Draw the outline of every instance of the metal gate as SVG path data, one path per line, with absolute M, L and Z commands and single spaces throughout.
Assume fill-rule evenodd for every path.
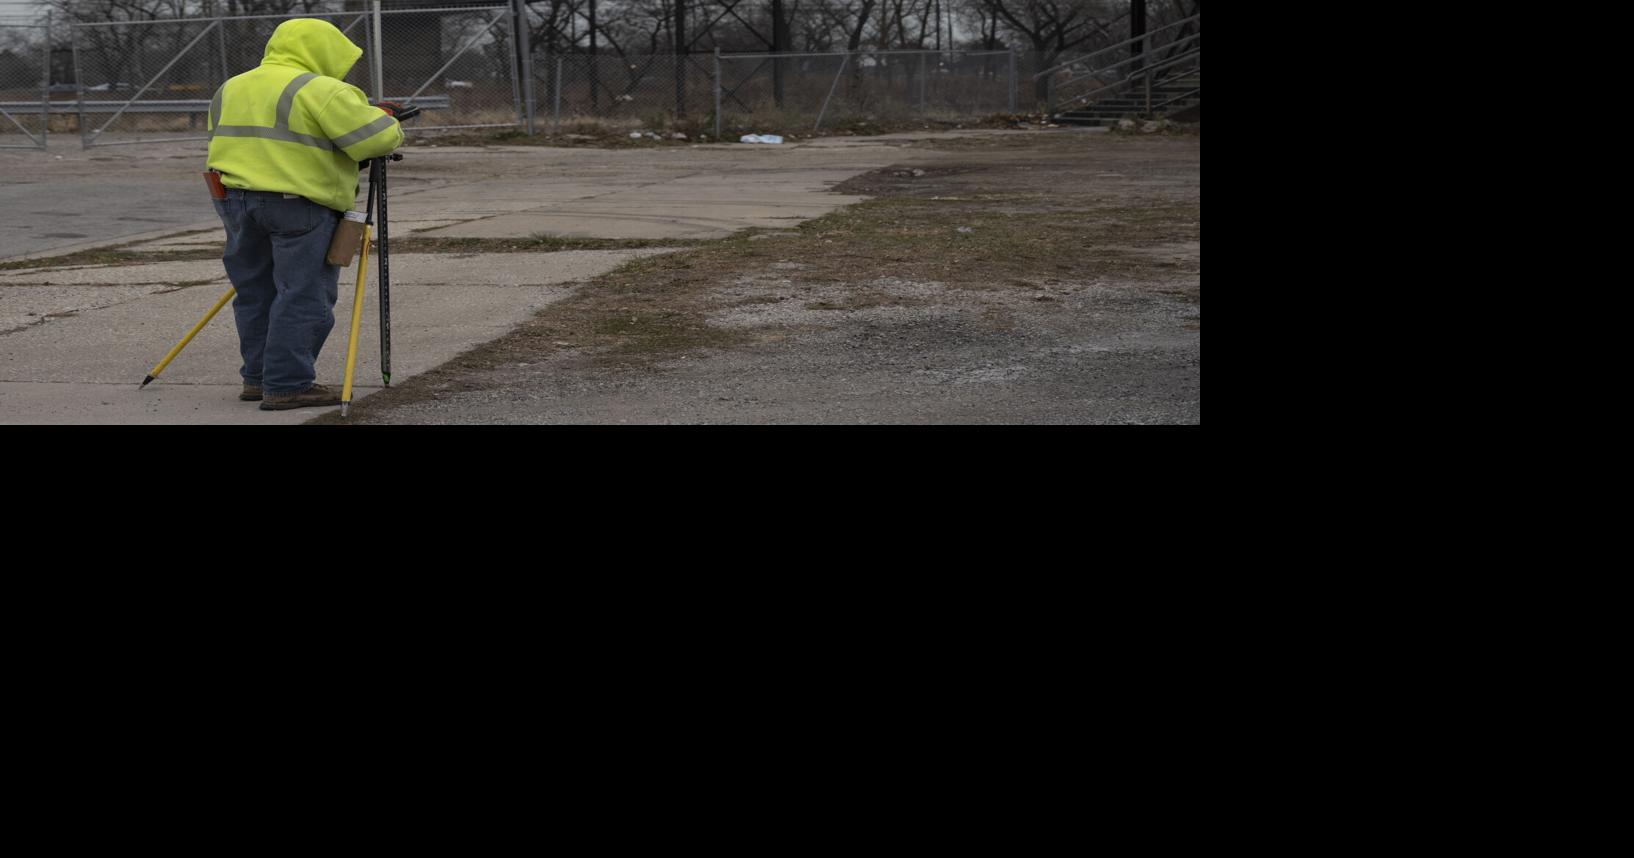
M 51 28 L 49 18 L 45 24 L 18 24 L 0 23 L 0 149 L 46 149 L 51 109 L 50 72 Z
M 387 100 L 422 106 L 425 112 L 420 119 L 403 127 L 409 133 L 437 130 L 517 127 L 525 124 L 517 45 L 519 36 L 513 6 L 386 10 L 380 11 L 385 92 L 408 92 L 401 97 L 387 96 Z
M 426 112 L 420 122 L 405 126 L 405 131 L 508 127 L 524 124 L 515 17 L 511 6 L 385 10 L 337 12 L 72 24 L 72 47 L 77 99 L 47 106 L 49 112 L 77 114 L 83 147 L 208 140 L 205 120 L 214 91 L 229 78 L 259 64 L 265 44 L 280 22 L 296 18 L 326 18 L 364 50 L 364 56 L 344 78 L 375 98 L 419 106 Z
M 83 147 L 90 147 L 208 140 L 205 121 L 213 93 L 226 79 L 256 66 L 274 29 L 285 20 L 304 17 L 328 19 L 350 38 L 363 40 L 369 52 L 368 12 L 349 12 L 88 23 L 72 25 L 72 46 L 78 98 L 76 108 Z M 359 62 L 345 80 L 367 90 L 371 79 L 369 63 Z

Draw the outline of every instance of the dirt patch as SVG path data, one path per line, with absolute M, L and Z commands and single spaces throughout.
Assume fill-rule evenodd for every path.
M 836 402 L 855 404 L 868 422 L 1197 422 L 1200 418 L 1200 204 L 1198 140 L 1043 134 L 989 141 L 936 141 L 975 156 L 930 167 L 890 167 L 842 183 L 834 191 L 874 198 L 786 231 L 751 231 L 675 254 L 640 259 L 587 283 L 516 330 L 435 370 L 358 402 L 349 422 L 595 422 L 680 420 L 686 422 L 831 422 Z M 676 394 L 691 387 L 736 392 L 703 401 Z

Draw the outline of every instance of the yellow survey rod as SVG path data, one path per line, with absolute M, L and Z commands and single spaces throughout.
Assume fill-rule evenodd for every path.
M 363 304 L 366 271 L 370 244 L 369 226 L 365 223 L 359 260 L 356 288 L 352 313 L 341 407 L 341 417 L 347 417 L 351 400 L 358 345 L 360 323 Z
M 192 329 L 150 372 L 139 387 L 140 390 L 156 378 L 165 368 L 183 349 L 211 320 L 236 293 L 236 288 L 229 288 L 210 310 Z

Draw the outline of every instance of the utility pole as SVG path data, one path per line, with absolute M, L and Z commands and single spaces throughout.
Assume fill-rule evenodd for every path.
M 783 0 L 772 0 L 772 53 L 777 54 L 787 50 Z M 778 108 L 782 108 L 784 104 L 784 89 L 782 60 L 773 58 L 774 101 Z
M 1147 33 L 1147 11 L 1146 0 L 1132 0 L 1130 12 L 1131 30 L 1131 39 L 1138 39 Z M 1141 39 L 1132 43 L 1131 52 L 1134 60 L 1131 64 L 1131 73 L 1139 72 L 1144 66 L 1145 40 Z
M 596 0 L 588 0 L 589 6 L 589 58 L 588 63 L 589 71 L 591 100 L 593 108 L 599 107 L 598 71 L 596 58 L 597 52 L 597 37 Z
M 686 13 L 686 0 L 671 0 L 674 4 L 674 48 L 676 109 L 676 115 L 678 119 L 685 116 L 686 108 L 686 72 L 687 55 L 689 51 L 687 40 Z

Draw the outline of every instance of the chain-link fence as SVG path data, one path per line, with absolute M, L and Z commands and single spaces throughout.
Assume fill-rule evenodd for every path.
M 207 139 L 206 118 L 213 93 L 226 79 L 258 65 L 266 42 L 278 25 L 293 17 L 325 18 L 368 52 L 370 16 L 364 13 L 312 13 L 298 16 L 251 16 L 227 18 L 160 20 L 74 24 L 72 28 L 72 50 L 78 94 L 77 109 L 81 139 L 86 147 Z M 348 82 L 370 91 L 370 65 L 360 60 L 344 79 Z
M 294 18 L 318 18 L 330 21 L 365 52 L 344 79 L 373 97 L 422 107 L 422 119 L 405 126 L 406 131 L 516 126 L 524 122 L 515 23 L 511 5 L 299 14 L 73 24 L 71 38 L 76 97 L 73 107 L 84 147 L 208 139 L 205 120 L 214 91 L 229 78 L 260 63 L 266 43 L 279 24 Z
M 518 28 L 521 0 L 506 5 L 337 11 L 255 16 L 79 23 L 59 27 L 54 46 L 47 26 L 0 28 L 0 135 L 0 146 L 42 146 L 49 116 L 57 116 L 57 130 L 78 128 L 84 147 L 208 139 L 205 128 L 211 95 L 226 79 L 259 64 L 265 43 L 279 24 L 296 16 L 328 19 L 365 51 L 345 79 L 376 98 L 419 105 L 425 112 L 406 132 L 534 126 L 537 114 L 558 130 L 564 122 L 590 118 L 658 129 L 674 125 L 700 126 L 729 137 L 738 130 L 789 130 L 921 119 L 956 121 L 1013 111 L 1033 100 L 1031 73 L 1038 59 L 1016 51 L 865 50 L 856 52 L 759 54 L 529 55 L 527 28 Z M 53 81 L 43 85 L 41 68 L 55 68 Z
M 622 56 L 607 54 L 568 54 L 551 57 L 535 57 L 537 113 L 549 113 L 555 126 L 565 119 L 638 120 L 652 127 L 665 127 L 675 119 L 696 118 L 706 119 L 713 113 L 713 54 L 655 54 Z
M 887 122 L 908 119 L 966 119 L 1016 110 L 1021 82 L 1020 54 L 1008 51 L 921 51 L 903 50 L 826 53 L 602 55 L 576 54 L 534 57 L 536 110 L 558 128 L 562 123 L 588 119 L 637 121 L 654 128 L 684 119 L 709 121 L 717 135 L 753 124 L 765 129 L 820 128 L 863 120 Z
M 513 6 L 494 7 L 390 10 L 381 12 L 385 99 L 417 104 L 427 110 L 419 119 L 404 126 L 407 132 L 471 128 L 515 127 L 525 123 L 516 20 Z
M 1011 52 L 898 51 L 870 51 L 838 54 L 794 54 L 725 55 L 720 58 L 719 113 L 722 130 L 729 130 L 747 121 L 771 119 L 778 127 L 794 127 L 809 118 L 814 131 L 828 125 L 845 125 L 860 121 L 886 122 L 909 119 L 965 119 L 1015 110 L 1017 75 L 1016 58 Z
M 49 24 L 11 23 L 0 21 L 0 149 L 21 148 L 45 148 L 50 121 L 51 97 L 49 77 L 51 32 Z

